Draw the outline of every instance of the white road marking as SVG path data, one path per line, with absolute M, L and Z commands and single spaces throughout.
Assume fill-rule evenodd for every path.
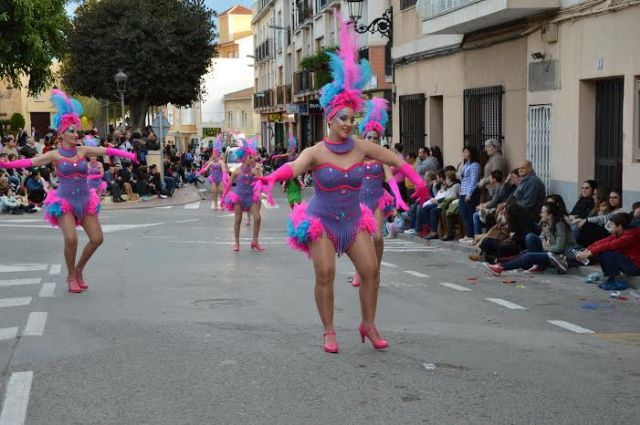
M 175 222 L 177 223 L 183 223 L 199 221 L 201 219 L 188 219 L 186 220 L 181 220 Z
M 397 268 L 398 266 L 394 264 L 385 262 L 381 262 L 381 265 L 385 267 L 393 268 Z
M 0 287 L 18 286 L 25 285 L 30 285 L 37 284 L 41 283 L 42 279 L 40 278 L 27 278 L 23 279 L 16 279 L 4 280 L 0 280 Z
M 229 214 L 220 215 L 219 217 L 233 217 L 236 215 L 233 213 Z
M 11 307 L 29 305 L 31 302 L 32 298 L 30 297 L 19 297 L 15 298 L 6 298 L 0 299 L 0 308 L 7 307 Z
M 62 266 L 60 265 L 62 264 L 52 264 L 49 270 L 49 274 L 52 275 L 56 275 L 60 274 Z
M 174 207 L 171 205 L 167 206 L 164 206 L 154 207 L 154 209 L 171 209 Z
M 145 223 L 147 224 L 123 225 L 114 225 L 104 224 L 101 226 L 104 233 L 110 233 L 125 230 L 130 230 L 139 228 L 143 228 L 157 226 L 165 223 Z
M 412 275 L 416 277 L 425 278 L 429 278 L 430 276 L 416 271 L 410 270 L 405 270 L 404 272 L 408 274 Z
M 30 312 L 27 323 L 23 332 L 23 336 L 42 336 L 44 331 L 48 314 L 47 312 Z
M 384 252 L 391 253 L 415 252 L 433 252 L 437 250 L 438 249 L 420 248 L 386 248 L 385 246 Z
M 0 224 L 0 227 L 10 227 L 15 229 L 18 228 L 22 229 L 25 228 L 38 228 L 45 229 L 58 230 L 53 227 L 49 225 L 22 225 L 18 226 L 14 224 Z
M 5 340 L 13 339 L 16 337 L 18 329 L 17 327 L 11 327 L 7 328 L 0 328 L 0 341 Z
M 210 209 L 215 209 L 217 205 L 215 201 L 212 201 L 210 205 Z
M 33 371 L 25 372 L 13 372 L 7 385 L 2 411 L 0 414 L 0 425 L 21 425 L 25 422 L 33 376 Z
M 43 220 L 41 219 L 14 219 L 12 220 L 0 220 L 0 223 L 33 223 L 40 222 Z
M 187 204 L 184 205 L 184 209 L 198 209 L 200 206 L 201 201 L 196 201 L 198 202 L 195 202 Z
M 41 297 L 54 297 L 55 287 L 56 289 L 56 283 L 50 282 L 46 283 L 43 283 L 43 284 L 40 291 L 38 296 Z
M 573 332 L 582 334 L 595 333 L 595 332 L 589 329 L 585 328 L 579 326 L 565 321 L 559 320 L 549 320 L 548 322 L 552 324 L 571 331 Z
M 471 289 L 466 287 L 455 284 L 456 283 L 441 282 L 440 285 L 459 291 L 471 291 Z
M 506 300 L 501 299 L 497 298 L 485 298 L 486 300 L 502 306 L 513 310 L 522 310 L 527 309 L 524 307 Z
M 31 271 L 43 271 L 48 268 L 48 264 L 0 264 L 0 273 L 28 272 Z
M 267 209 L 276 209 L 281 207 L 276 203 L 273 206 L 268 203 L 266 199 L 262 199 L 262 205 Z

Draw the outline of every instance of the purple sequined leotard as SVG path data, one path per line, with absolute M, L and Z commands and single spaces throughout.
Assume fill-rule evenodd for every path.
M 358 233 L 363 230 L 373 234 L 376 228 L 375 218 L 367 207 L 359 202 L 359 193 L 364 175 L 364 166 L 359 162 L 346 170 L 328 163 L 317 167 L 313 171 L 313 178 L 315 186 L 315 192 L 309 203 L 302 203 L 294 207 L 289 217 L 289 225 L 288 232 L 290 245 L 294 248 L 309 253 L 309 243 L 319 238 L 324 233 L 331 239 L 338 255 L 347 251 Z
M 360 192 L 360 202 L 364 203 L 374 214 L 378 208 L 382 211 L 387 218 L 393 211 L 395 205 L 393 197 L 384 189 L 383 185 L 385 177 L 383 165 L 380 162 L 374 161 L 365 163 L 364 168 L 364 178 Z
M 250 166 L 245 167 L 241 167 L 240 170 L 235 179 L 235 185 L 231 191 L 226 196 L 224 202 L 224 207 L 229 211 L 234 211 L 236 203 L 240 205 L 243 211 L 249 211 L 254 203 L 260 202 L 259 194 L 255 193 L 253 185 L 255 177 Z
M 69 213 L 73 215 L 76 221 L 76 225 L 80 225 L 86 215 L 96 215 L 99 213 L 100 205 L 99 199 L 94 189 L 90 188 L 87 182 L 88 168 L 88 163 L 85 158 L 77 159 L 77 152 L 74 148 L 69 150 L 59 147 L 58 152 L 64 158 L 56 162 L 56 169 L 59 180 L 59 185 L 57 189 L 48 193 L 44 205 L 44 215 L 46 220 L 50 222 L 53 226 L 58 226 L 58 220 L 62 215 Z M 74 156 L 77 160 L 71 160 Z
M 212 163 L 209 170 L 209 180 L 212 184 L 214 183 L 217 185 L 221 183 L 223 178 L 222 164 L 220 163 Z
M 106 189 L 107 183 L 100 178 L 91 178 L 87 180 L 89 187 L 95 189 L 98 195 Z M 87 166 L 89 176 L 96 176 L 102 174 L 98 167 L 97 161 L 93 166 L 90 161 Z

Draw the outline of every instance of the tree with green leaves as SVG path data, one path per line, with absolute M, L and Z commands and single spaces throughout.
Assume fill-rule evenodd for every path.
M 120 69 L 128 75 L 125 97 L 131 113 L 132 125 L 141 129 L 149 106 L 158 106 L 170 103 L 179 106 L 186 106 L 199 99 L 202 93 L 203 79 L 209 68 L 217 50 L 215 26 L 214 22 L 215 12 L 205 6 L 204 0 L 86 0 L 77 8 L 68 37 L 68 54 L 64 59 L 62 73 L 63 84 L 74 93 L 97 98 L 113 99 L 116 89 L 114 76 Z
M 0 79 L 8 79 L 15 88 L 22 88 L 21 76 L 28 76 L 28 95 L 35 96 L 53 85 L 54 77 L 51 67 L 53 60 L 62 56 L 65 42 L 65 34 L 69 26 L 69 22 L 65 9 L 66 0 L 0 0 Z

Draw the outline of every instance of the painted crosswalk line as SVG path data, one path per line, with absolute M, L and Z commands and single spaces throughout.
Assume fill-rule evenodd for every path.
M 21 272 L 42 271 L 47 270 L 49 264 L 0 264 L 0 273 L 14 273 Z
M 53 264 L 50 266 L 49 273 L 51 275 L 57 275 L 61 273 L 62 266 L 60 265 L 62 264 Z
M 45 282 L 47 283 L 43 283 L 40 291 L 38 296 L 41 297 L 53 297 L 54 295 L 55 290 L 56 286 L 56 283 L 50 282 Z
M 441 282 L 440 285 L 441 285 L 448 288 L 463 292 L 464 291 L 472 291 L 471 289 L 454 283 L 445 282 Z
M 31 312 L 28 318 L 27 323 L 23 332 L 23 336 L 42 336 L 43 334 L 47 319 L 48 313 L 46 312 Z
M 0 308 L 11 307 L 21 306 L 28 305 L 31 303 L 32 299 L 31 297 L 18 297 L 14 298 L 6 298 L 0 299 Z
M 429 278 L 430 276 L 426 274 L 421 273 L 416 271 L 410 270 L 405 270 L 404 272 L 413 276 L 423 278 Z
M 184 205 L 184 209 L 198 209 L 200 206 L 201 202 L 200 201 L 196 201 L 198 202 L 195 202 L 187 204 Z
M 0 414 L 0 425 L 20 425 L 24 424 L 26 417 L 33 377 L 33 371 L 27 371 L 25 372 L 16 372 L 12 373 L 6 388 L 5 396 L 2 411 Z
M 26 278 L 22 279 L 16 279 L 0 280 L 0 287 L 21 286 L 25 285 L 29 285 L 40 284 L 42 280 L 41 278 Z
M 15 338 L 17 334 L 18 330 L 18 327 L 9 327 L 7 328 L 0 328 L 0 341 L 7 340 L 11 340 Z

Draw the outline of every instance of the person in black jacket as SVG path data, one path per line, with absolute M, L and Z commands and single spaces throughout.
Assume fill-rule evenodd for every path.
M 595 206 L 594 193 L 598 186 L 596 180 L 587 180 L 581 185 L 580 196 L 569 215 L 572 222 L 578 219 L 584 219 L 588 217 Z

